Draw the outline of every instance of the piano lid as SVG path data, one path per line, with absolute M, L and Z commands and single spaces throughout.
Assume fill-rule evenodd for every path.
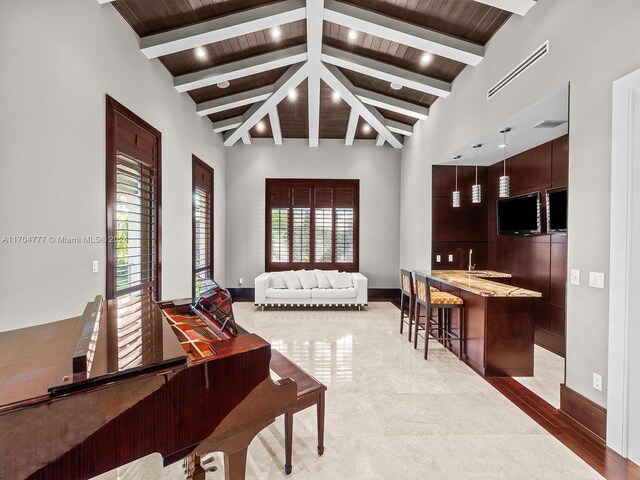
M 129 295 L 104 302 L 98 297 L 94 302 L 89 303 L 77 326 L 76 333 L 70 340 L 59 367 L 53 377 L 48 389 L 51 394 L 61 394 L 72 390 L 110 381 L 116 378 L 186 363 L 187 357 L 178 340 L 171 330 L 155 301 L 147 295 Z

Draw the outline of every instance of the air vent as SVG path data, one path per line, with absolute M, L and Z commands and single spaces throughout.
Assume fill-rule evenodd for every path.
M 549 52 L 549 40 L 548 40 L 540 46 L 492 87 L 487 91 L 487 100 L 491 99 L 495 95 L 502 90 L 510 83 L 532 66 Z
M 564 124 L 568 122 L 564 120 L 544 120 L 537 124 L 533 125 L 532 129 L 533 128 L 552 129 Z

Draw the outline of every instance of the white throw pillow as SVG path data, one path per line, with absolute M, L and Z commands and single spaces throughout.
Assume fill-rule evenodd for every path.
M 316 276 L 318 285 L 318 288 L 327 289 L 328 289 L 332 288 L 331 284 L 327 278 L 327 273 L 338 273 L 338 271 L 337 270 L 333 271 L 325 271 L 316 269 L 314 272 Z
M 331 272 L 327 274 L 327 278 L 334 289 L 348 288 L 353 287 L 352 278 L 351 274 L 346 272 L 340 273 L 335 273 Z
M 288 289 L 292 289 L 296 290 L 298 289 L 302 289 L 302 285 L 296 272 L 292 271 L 284 272 L 284 280 Z
M 302 288 L 307 289 L 318 288 L 318 281 L 314 272 L 312 271 L 303 271 L 305 270 L 297 272 L 297 274 L 302 286 Z
M 270 278 L 271 282 L 271 288 L 280 289 L 286 289 L 287 287 L 286 282 L 285 284 L 284 274 L 280 272 L 276 272 L 278 273 L 271 273 Z

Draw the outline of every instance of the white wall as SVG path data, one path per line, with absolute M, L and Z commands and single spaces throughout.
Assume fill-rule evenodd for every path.
M 607 340 L 608 332 L 608 281 L 604 290 L 588 288 L 588 271 L 609 272 L 609 238 L 612 82 L 640 66 L 640 57 L 632 47 L 640 42 L 640 30 L 636 27 L 640 12 L 640 2 L 633 0 L 617 0 L 605 3 L 595 0 L 540 0 L 525 17 L 513 16 L 493 38 L 486 49 L 486 57 L 477 68 L 467 68 L 454 83 L 452 96 L 445 100 L 438 100 L 431 110 L 431 118 L 416 125 L 415 132 L 402 153 L 402 179 L 401 266 L 406 267 L 429 267 L 430 236 L 430 198 L 420 186 L 430 184 L 431 163 L 439 161 L 449 152 L 485 132 L 487 127 L 497 124 L 546 94 L 570 82 L 570 132 L 568 265 L 582 271 L 582 285 L 568 287 L 566 385 L 606 407 Z M 490 101 L 486 101 L 486 90 L 548 38 L 552 52 Z M 592 388 L 592 372 L 603 374 L 605 391 L 599 392 Z M 422 214 L 416 214 L 416 205 L 423 205 Z
M 400 152 L 388 146 L 378 147 L 371 141 L 357 142 L 351 147 L 345 147 L 343 140 L 321 140 L 319 148 L 308 148 L 308 140 L 285 140 L 284 146 L 275 146 L 271 140 L 254 140 L 252 145 L 237 145 L 227 149 L 227 223 L 226 227 L 227 245 L 226 285 L 233 288 L 238 286 L 238 279 L 243 278 L 243 287 L 253 287 L 254 278 L 264 271 L 265 251 L 265 178 L 335 178 L 360 179 L 360 270 L 369 280 L 369 288 L 397 288 L 399 271 L 399 218 Z
M 191 155 L 195 154 L 215 168 L 215 266 L 217 276 L 224 278 L 225 169 L 224 150 L 218 135 L 214 135 L 209 120 L 198 118 L 191 98 L 175 92 L 170 75 L 157 60 L 149 61 L 140 53 L 137 36 L 111 5 L 100 6 L 95 0 L 31 0 L 0 2 L 0 228 L 0 241 L 4 235 L 105 235 L 105 94 L 109 94 L 162 132 L 162 231 L 162 298 L 189 296 L 191 286 Z M 50 244 L 40 245 L 0 244 L 0 331 L 57 320 L 80 314 L 86 302 L 105 291 L 105 245 L 70 245 Z M 100 261 L 100 273 L 91 274 L 93 259 Z

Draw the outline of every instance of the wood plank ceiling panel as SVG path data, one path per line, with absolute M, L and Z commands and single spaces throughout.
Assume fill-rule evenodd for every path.
M 197 23 L 219 17 L 258 7 L 270 3 L 274 3 L 273 0 L 118 0 L 113 2 L 114 6 L 140 37 L 146 36 Z
M 368 123 L 362 119 L 364 118 L 359 118 L 358 124 L 355 135 L 355 139 L 365 140 L 366 139 L 371 140 L 375 140 L 378 135 L 377 131 L 367 124 Z
M 188 93 L 196 103 L 212 100 L 222 97 L 245 91 L 251 90 L 268 85 L 274 84 L 287 70 L 290 67 L 282 67 L 282 68 L 271 70 L 265 72 L 236 79 L 230 81 L 229 87 L 222 89 L 215 85 L 208 86 L 190 91 Z
M 377 109 L 384 117 L 388 119 L 397 121 L 406 124 L 411 125 L 415 125 L 418 119 L 411 117 L 395 112 L 380 108 Z
M 207 55 L 203 57 L 198 57 L 193 49 L 188 50 L 160 57 L 161 61 L 173 76 L 177 76 L 236 61 L 242 59 L 306 43 L 306 22 L 302 20 L 281 25 L 281 37 L 274 38 L 269 29 L 263 30 L 207 45 L 202 47 Z
M 297 95 L 295 101 L 286 96 L 278 106 L 278 110 L 283 138 L 308 138 L 308 93 L 307 82 L 306 80 L 296 89 Z
M 484 45 L 511 15 L 510 13 L 472 0 L 348 0 L 339 0 L 350 4 L 411 23 L 435 30 L 448 35 Z
M 320 138 L 328 138 L 341 139 L 345 137 L 350 111 L 349 105 L 341 98 L 334 98 L 332 89 L 325 83 L 321 81 L 320 121 Z
M 225 120 L 225 119 L 243 115 L 252 105 L 246 105 L 244 106 L 236 107 L 236 108 L 211 114 L 207 116 L 212 122 L 216 122 L 221 120 Z
M 251 137 L 256 138 L 272 138 L 273 135 L 269 118 L 268 114 L 261 120 L 251 129 L 250 128 L 250 133 Z

